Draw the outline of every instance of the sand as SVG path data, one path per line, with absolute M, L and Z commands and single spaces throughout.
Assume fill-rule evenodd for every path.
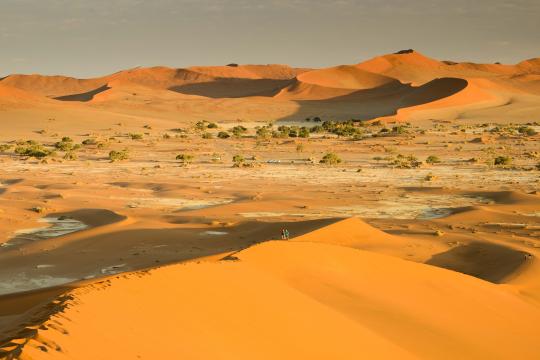
M 514 65 L 459 63 L 430 59 L 414 50 L 385 55 L 357 64 L 318 69 L 293 68 L 286 65 L 250 65 L 135 68 L 92 79 L 77 79 L 64 76 L 10 75 L 0 81 L 0 359 L 152 359 L 159 358 L 216 359 L 355 359 L 359 358 L 474 359 L 537 359 L 540 325 L 540 209 L 538 165 L 540 60 L 534 58 Z M 351 124 L 357 136 L 320 131 L 306 138 L 279 136 L 279 126 L 315 127 L 327 120 L 365 120 Z M 70 151 L 60 150 L 42 159 L 18 155 L 14 150 L 31 140 L 50 150 L 66 136 L 81 147 Z M 108 152 L 128 149 L 129 160 L 111 162 Z M 328 166 L 319 162 L 329 152 L 339 155 L 341 163 Z M 233 166 L 233 155 L 243 155 L 245 165 Z M 284 227 L 292 233 L 289 241 L 278 240 Z M 232 127 L 244 125 L 246 133 L 234 137 Z M 181 163 L 178 154 L 193 155 L 191 163 Z M 268 126 L 274 137 L 260 135 L 262 126 Z M 508 163 L 495 165 L 495 159 L 507 155 Z M 228 132 L 232 137 L 219 139 L 218 132 Z M 410 158 L 420 163 L 408 167 Z

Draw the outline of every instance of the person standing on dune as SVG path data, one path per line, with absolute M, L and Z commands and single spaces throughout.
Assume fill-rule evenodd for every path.
M 281 231 L 281 239 L 284 240 L 286 239 L 286 231 L 287 230 L 283 229 Z

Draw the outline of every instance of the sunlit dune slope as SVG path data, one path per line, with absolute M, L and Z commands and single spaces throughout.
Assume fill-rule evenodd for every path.
M 394 241 L 393 237 L 371 228 L 360 221 L 346 220 L 289 242 L 275 241 L 255 246 L 227 257 L 229 261 L 169 266 L 145 273 L 123 276 L 75 290 L 58 304 L 65 309 L 47 320 L 34 336 L 14 340 L 3 347 L 5 351 L 22 351 L 23 357 L 37 359 L 183 358 L 188 359 L 300 359 L 416 358 L 421 359 L 506 359 L 511 358 L 534 359 L 536 355 L 540 316 L 538 308 L 523 300 L 510 289 L 454 272 L 348 247 L 351 231 L 357 234 L 364 232 L 366 241 Z

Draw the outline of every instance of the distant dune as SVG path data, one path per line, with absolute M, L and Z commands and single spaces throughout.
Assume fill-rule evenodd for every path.
M 77 103 L 90 111 L 96 102 L 102 110 L 130 114 L 143 109 L 157 118 L 198 119 L 209 113 L 222 120 L 229 121 L 240 119 L 250 121 L 286 120 L 296 121 L 315 116 L 327 119 L 344 120 L 353 118 L 366 120 L 380 118 L 404 121 L 432 118 L 443 120 L 470 117 L 472 121 L 495 116 L 495 120 L 504 120 L 504 111 L 491 111 L 495 107 L 500 107 L 504 99 L 512 99 L 511 113 L 521 118 L 532 117 L 540 108 L 540 58 L 529 59 L 514 65 L 462 63 L 432 59 L 412 50 L 404 50 L 393 54 L 384 55 L 353 65 L 342 65 L 321 69 L 294 68 L 286 65 L 257 65 L 195 66 L 187 68 L 156 67 L 131 69 L 92 79 L 77 79 L 65 76 L 11 75 L 0 80 L 0 84 L 43 98 L 49 98 L 59 106 L 64 102 Z M 0 95 L 0 103 L 14 102 L 5 89 Z M 442 78 L 463 80 L 468 86 L 456 87 L 456 80 L 437 80 Z M 43 106 L 43 102 L 35 98 L 35 107 Z M 33 103 L 28 94 L 26 101 Z

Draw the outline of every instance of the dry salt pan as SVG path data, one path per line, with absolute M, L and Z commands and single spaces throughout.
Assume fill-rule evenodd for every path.
M 206 231 L 202 234 L 211 235 L 225 235 L 229 233 L 222 231 L 221 231 Z
M 89 227 L 81 221 L 65 217 L 45 217 L 38 220 L 38 222 L 47 224 L 47 226 L 35 228 L 18 230 L 14 232 L 14 237 L 2 245 L 2 247 L 6 247 L 16 245 L 20 245 L 25 243 L 63 236 Z
M 55 286 L 72 282 L 76 280 L 75 278 L 57 277 L 42 275 L 29 277 L 24 273 L 20 273 L 14 276 L 12 275 L 6 278 L 0 278 L 0 295 L 8 294 Z

